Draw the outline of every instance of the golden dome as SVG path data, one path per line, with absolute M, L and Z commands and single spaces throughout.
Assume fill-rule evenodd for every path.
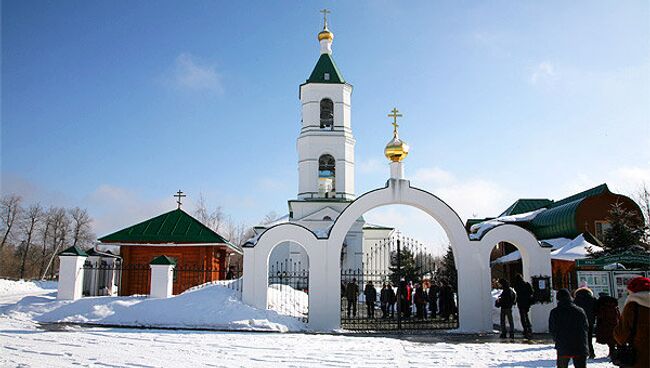
M 409 148 L 408 144 L 400 139 L 395 135 L 391 141 L 389 141 L 385 148 L 385 156 L 393 162 L 400 162 L 405 159 L 409 152 Z
M 330 42 L 333 41 L 333 33 L 331 32 L 326 28 L 325 28 L 318 34 L 318 38 L 319 42 L 325 39 L 329 40 Z

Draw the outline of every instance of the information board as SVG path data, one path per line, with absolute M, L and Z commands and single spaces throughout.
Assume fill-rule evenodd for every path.
M 603 292 L 609 295 L 613 295 L 610 285 L 610 278 L 609 276 L 610 272 L 606 271 L 577 271 L 578 286 L 584 281 L 593 292 L 595 297 L 597 298 L 599 294 Z

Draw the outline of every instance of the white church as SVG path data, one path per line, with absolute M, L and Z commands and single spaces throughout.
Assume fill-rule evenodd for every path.
M 301 117 L 301 129 L 297 141 L 299 182 L 297 198 L 288 201 L 289 213 L 273 222 L 254 227 L 256 237 L 250 240 L 250 244 L 254 243 L 259 235 L 268 229 L 279 224 L 292 223 L 305 227 L 320 237 L 325 237 L 339 215 L 355 198 L 355 139 L 353 135 L 351 121 L 351 103 L 352 85 L 345 81 L 332 56 L 333 33 L 329 30 L 326 18 L 324 28 L 318 35 L 320 46 L 320 56 L 309 78 L 300 87 Z M 392 227 L 367 223 L 361 216 L 355 223 L 345 237 L 341 257 L 341 268 L 345 270 L 363 270 L 369 266 L 364 264 L 365 256 L 377 249 L 381 243 L 393 237 L 397 230 Z M 296 267 L 295 272 L 308 269 L 308 257 L 303 247 L 295 243 L 285 242 L 275 247 L 268 262 L 271 266 L 281 264 L 290 259 L 289 268 Z M 382 247 L 382 257 L 390 257 L 389 247 Z M 383 268 L 390 264 L 387 260 L 381 263 Z M 407 153 L 409 147 L 404 144 Z

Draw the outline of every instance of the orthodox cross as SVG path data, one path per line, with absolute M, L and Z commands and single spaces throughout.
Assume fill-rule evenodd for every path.
M 319 12 L 323 13 L 324 17 L 324 27 L 326 30 L 327 26 L 327 14 L 331 13 L 332 12 L 326 9 L 323 9 L 319 11 Z
M 388 114 L 388 117 L 392 117 L 393 118 L 393 122 L 392 124 L 394 127 L 394 134 L 397 135 L 397 129 L 399 126 L 397 123 L 397 119 L 398 117 L 402 117 L 404 115 L 397 113 L 400 111 L 396 108 L 393 108 L 393 110 L 391 110 L 392 114 Z
M 177 199 L 178 210 L 179 208 L 180 210 L 182 203 L 182 201 L 181 201 L 183 197 L 187 197 L 186 196 L 179 188 L 179 191 L 172 197 L 176 197 Z

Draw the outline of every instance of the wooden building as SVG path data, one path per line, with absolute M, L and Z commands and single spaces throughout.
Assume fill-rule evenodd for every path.
M 148 294 L 150 286 L 149 264 L 156 257 L 164 255 L 177 261 L 174 275 L 173 294 L 179 294 L 191 287 L 208 282 L 234 277 L 241 268 L 241 257 L 243 253 L 239 247 L 231 243 L 196 219 L 179 208 L 110 234 L 98 239 L 104 245 L 119 246 L 122 262 L 120 295 Z
M 540 246 L 552 248 L 552 260 L 553 280 L 555 288 L 566 287 L 574 288 L 577 284 L 575 266 L 575 258 L 570 260 L 565 257 L 553 258 L 553 254 L 579 237 L 587 243 L 597 247 L 601 245 L 605 232 L 609 227 L 609 212 L 614 204 L 618 204 L 624 209 L 632 213 L 640 221 L 644 221 L 641 210 L 637 204 L 629 197 L 611 192 L 605 183 L 598 186 L 556 201 L 548 199 L 519 199 L 498 216 L 493 218 L 477 219 L 469 219 L 466 224 L 467 231 L 471 233 L 483 224 L 489 222 L 510 223 L 524 228 L 532 232 L 540 242 Z M 496 245 L 491 254 L 490 261 L 505 260 L 493 265 L 493 277 L 503 277 L 512 279 L 515 273 L 521 272 L 521 258 L 516 254 L 517 248 L 512 244 L 503 242 Z

